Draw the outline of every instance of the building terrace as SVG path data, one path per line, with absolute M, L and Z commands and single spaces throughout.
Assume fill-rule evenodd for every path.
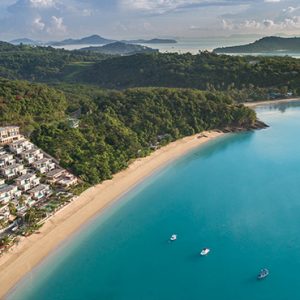
M 32 163 L 32 166 L 36 169 L 41 173 L 43 174 L 48 172 L 54 169 L 55 167 L 55 163 L 51 161 L 53 160 L 47 158 L 43 158 L 43 159 L 36 161 Z
M 19 139 L 20 139 L 21 136 L 19 132 L 19 127 L 15 126 L 8 126 L 6 127 L 0 127 L 0 145 L 5 145 L 13 142 Z
M 23 138 L 9 144 L 9 150 L 14 153 L 17 154 L 19 154 L 25 151 L 30 150 L 34 148 L 34 145 L 30 142 L 24 138 Z
M 43 154 L 40 149 L 36 148 L 32 148 L 34 149 L 27 150 L 23 152 L 20 153 L 20 156 L 30 164 L 31 164 L 36 161 L 43 159 Z
M 36 200 L 40 200 L 49 196 L 53 193 L 52 192 L 49 186 L 50 185 L 43 184 L 41 184 L 28 191 L 28 193 L 32 198 L 32 199 Z
M 0 169 L 0 174 L 6 178 L 6 179 L 10 179 L 17 176 L 23 175 L 27 173 L 27 169 L 24 168 L 24 165 L 20 164 L 14 164 L 12 165 L 5 166 L 1 168 Z
M 5 185 L 0 188 L 0 202 L 1 204 L 5 204 L 9 202 L 11 200 L 17 197 L 20 197 L 22 193 L 18 190 L 17 186 L 13 185 Z
M 36 174 L 32 173 L 28 173 L 21 176 L 14 180 L 16 184 L 20 190 L 25 191 L 29 190 L 40 184 L 40 178 L 37 177 Z

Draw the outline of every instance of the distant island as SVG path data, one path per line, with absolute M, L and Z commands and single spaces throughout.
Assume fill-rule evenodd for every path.
M 99 46 L 97 47 L 93 46 L 80 49 L 80 51 L 89 51 L 110 55 L 131 55 L 141 53 L 153 53 L 158 52 L 158 50 L 148 47 L 140 45 L 124 43 L 125 42 L 115 42 L 103 46 Z
M 292 38 L 285 38 L 272 36 L 270 37 L 265 37 L 254 42 L 249 44 L 237 46 L 217 48 L 212 51 L 218 53 L 256 53 L 279 52 L 300 52 L 300 38 L 296 37 Z
M 26 38 L 21 38 L 19 39 L 15 39 L 10 41 L 11 44 L 16 45 L 21 45 L 19 44 L 28 45 L 43 45 L 44 43 L 40 41 L 30 39 Z
M 90 36 L 89 36 L 78 39 L 71 38 L 60 41 L 46 41 L 44 42 L 27 38 L 21 38 L 10 41 L 11 44 L 17 45 L 24 44 L 24 45 L 47 46 L 58 46 L 81 45 L 103 45 L 110 44 L 115 42 L 119 42 L 133 44 L 173 44 L 178 42 L 172 39 L 165 39 L 155 38 L 147 40 L 146 39 L 126 40 L 119 41 L 112 39 L 108 39 L 95 34 Z
M 62 41 L 56 42 L 50 42 L 49 45 L 54 46 L 76 45 L 85 44 L 93 44 L 97 45 L 102 44 L 108 44 L 114 42 L 115 42 L 115 40 L 107 39 L 102 37 L 98 35 L 92 35 L 90 36 L 79 39 L 66 39 Z

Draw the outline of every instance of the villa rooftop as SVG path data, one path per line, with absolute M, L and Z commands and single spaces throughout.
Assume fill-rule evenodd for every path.
M 57 169 L 54 169 L 50 171 L 45 175 L 48 177 L 52 177 L 63 172 L 65 172 L 65 170 L 60 168 L 55 168 Z
M 36 175 L 35 173 L 29 173 L 25 174 L 15 179 L 18 181 L 26 180 L 32 178 L 33 176 L 37 176 Z
M 1 187 L 0 188 L 0 193 L 4 193 L 9 192 L 15 189 L 17 187 L 14 185 L 5 185 Z
M 43 159 L 36 161 L 33 163 L 34 165 L 39 164 L 45 163 L 51 161 L 51 160 L 47 158 L 43 158 Z
M 14 129 L 19 130 L 19 127 L 17 126 L 7 126 L 3 127 L 0 127 L 0 132 L 1 132 Z
M 46 189 L 50 186 L 47 185 L 41 184 L 35 187 L 29 191 L 28 192 L 30 193 L 34 193 L 42 191 L 45 189 Z

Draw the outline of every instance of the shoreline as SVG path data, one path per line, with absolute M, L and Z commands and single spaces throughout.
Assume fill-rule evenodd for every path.
M 124 170 L 114 175 L 112 179 L 103 182 L 86 190 L 75 200 L 57 212 L 50 218 L 45 223 L 39 232 L 28 237 L 22 237 L 20 243 L 16 245 L 7 253 L 0 257 L 0 299 L 5 298 L 9 292 L 13 290 L 20 281 L 52 252 L 56 249 L 73 234 L 94 217 L 104 210 L 116 200 L 121 200 L 122 196 L 131 190 L 140 183 L 173 161 L 212 140 L 225 135 L 225 133 L 217 131 L 208 131 L 184 138 L 171 143 L 153 152 L 147 157 L 137 159 Z
M 241 103 L 244 105 L 251 108 L 254 108 L 258 106 L 272 104 L 287 103 L 289 102 L 300 101 L 300 97 L 297 97 L 293 98 L 286 99 L 270 100 L 263 101 L 251 102 L 247 102 Z

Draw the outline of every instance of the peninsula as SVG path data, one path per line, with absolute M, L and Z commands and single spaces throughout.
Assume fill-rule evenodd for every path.
M 250 53 L 248 54 L 255 53 L 268 53 L 275 52 L 286 53 L 284 52 L 300 53 L 300 37 L 289 38 L 285 38 L 272 36 L 270 37 L 265 37 L 254 42 L 249 44 L 237 46 L 217 48 L 212 51 L 215 53 Z

